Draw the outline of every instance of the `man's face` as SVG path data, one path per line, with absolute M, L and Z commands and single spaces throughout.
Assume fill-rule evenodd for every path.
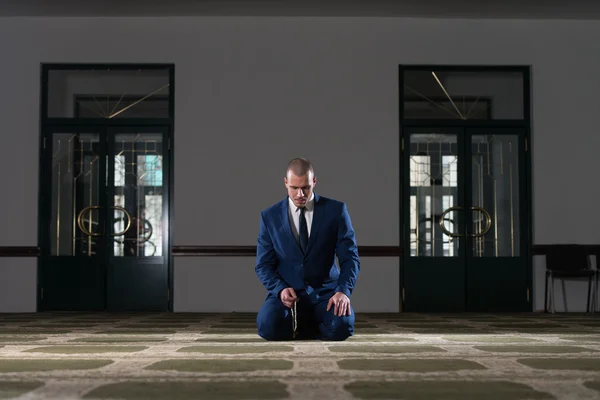
M 297 207 L 304 207 L 309 199 L 311 198 L 316 182 L 316 177 L 310 172 L 303 176 L 296 176 L 292 171 L 288 171 L 286 178 L 284 179 L 288 194 L 290 198 Z

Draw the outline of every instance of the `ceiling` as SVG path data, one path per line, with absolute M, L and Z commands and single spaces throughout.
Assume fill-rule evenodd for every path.
M 594 0 L 405 0 L 234 0 L 67 0 L 0 0 L 0 16 L 243 16 L 358 16 L 403 17 L 464 18 L 517 18 L 540 19 L 600 19 L 600 1 Z

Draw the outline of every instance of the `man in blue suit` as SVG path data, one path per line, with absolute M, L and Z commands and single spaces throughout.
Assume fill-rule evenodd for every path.
M 347 208 L 343 202 L 317 195 L 314 191 L 316 180 L 311 162 L 303 158 L 296 158 L 289 162 L 284 181 L 288 194 L 286 198 L 261 212 L 257 249 L 256 274 L 268 292 L 266 299 L 257 316 L 258 335 L 267 340 L 317 339 L 324 340 L 344 340 L 353 334 L 355 315 L 349 301 L 359 273 L 360 264 L 355 235 Z M 335 262 L 337 256 L 339 269 Z

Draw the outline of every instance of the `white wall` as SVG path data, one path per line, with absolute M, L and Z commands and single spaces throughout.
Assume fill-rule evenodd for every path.
M 176 64 L 175 214 L 175 245 L 255 245 L 259 210 L 284 197 L 282 178 L 285 163 L 295 155 L 308 156 L 317 167 L 318 193 L 347 201 L 360 245 L 398 245 L 398 64 L 436 64 L 533 65 L 534 138 L 533 142 L 535 243 L 599 243 L 600 237 L 596 204 L 600 189 L 595 180 L 600 161 L 596 154 L 600 140 L 597 130 L 595 93 L 599 83 L 600 56 L 596 50 L 600 22 L 569 21 L 451 20 L 372 18 L 8 18 L 0 19 L 0 85 L 4 95 L 0 97 L 1 135 L 16 139 L 0 148 L 0 167 L 6 192 L 0 199 L 0 245 L 36 245 L 40 67 L 41 62 L 163 62 Z M 253 274 L 253 259 L 176 258 L 175 307 L 177 311 L 246 310 L 259 306 L 264 294 Z M 364 258 L 361 295 L 357 290 L 354 302 L 357 311 L 394 311 L 398 309 L 398 260 Z M 0 259 L 0 281 L 27 288 L 35 284 L 35 260 Z M 32 291 L 25 291 L 3 298 L 2 310 L 35 310 Z M 536 308 L 543 307 L 543 291 L 536 287 Z M 575 286 L 571 294 L 580 297 L 584 291 Z M 232 278 L 238 290 L 230 297 Z

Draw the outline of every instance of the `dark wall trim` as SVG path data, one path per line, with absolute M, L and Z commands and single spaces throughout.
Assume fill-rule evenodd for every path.
M 256 256 L 256 246 L 172 246 L 172 256 L 221 256 L 230 257 L 241 256 L 252 257 Z M 402 255 L 402 248 L 399 246 L 359 246 L 359 255 L 362 257 L 398 257 Z M 40 257 L 40 248 L 35 246 L 0 246 L 0 257 Z
M 172 256 L 256 256 L 256 250 L 255 246 L 172 246 Z M 359 246 L 359 255 L 362 257 L 398 257 L 403 255 L 402 246 Z M 0 246 L 0 257 L 40 257 L 40 248 L 35 246 Z M 552 244 L 544 244 L 540 245 L 534 245 L 531 247 L 533 256 L 545 255 L 549 248 L 553 246 Z M 591 254 L 600 255 L 600 245 L 581 245 L 587 248 Z
M 181 256 L 256 256 L 256 246 L 172 246 L 172 254 L 174 257 Z
M 0 246 L 0 257 L 37 257 L 40 255 L 40 251 L 39 247 L 33 246 Z
M 546 255 L 549 250 L 556 245 L 553 244 L 545 244 L 541 245 L 532 245 L 532 255 L 537 256 Z M 600 255 L 600 245 L 584 245 L 576 244 L 585 248 L 590 254 L 598 256 Z M 575 244 L 577 243 L 572 243 Z M 556 244 L 559 245 L 561 244 Z
M 256 256 L 256 246 L 173 246 L 172 251 L 173 256 Z M 359 246 L 359 255 L 362 257 L 398 257 L 402 255 L 402 250 L 400 246 Z

